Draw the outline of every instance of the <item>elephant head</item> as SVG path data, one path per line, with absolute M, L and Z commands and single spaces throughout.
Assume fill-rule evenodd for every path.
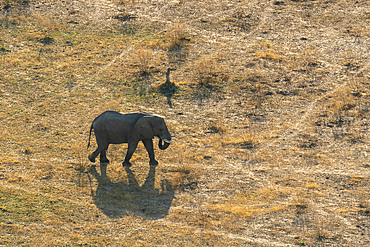
M 171 142 L 171 136 L 163 118 L 158 116 L 152 115 L 148 115 L 150 116 L 145 116 L 139 119 L 135 125 L 135 130 L 141 135 L 147 139 L 151 139 L 155 136 L 159 137 L 159 141 L 158 145 L 161 150 L 163 150 L 167 149 Z

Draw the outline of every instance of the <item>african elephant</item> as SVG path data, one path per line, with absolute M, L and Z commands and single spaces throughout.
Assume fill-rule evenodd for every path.
M 106 111 L 94 119 L 91 125 L 88 143 L 88 147 L 89 149 L 92 129 L 94 129 L 96 140 L 98 147 L 93 153 L 88 156 L 88 158 L 91 162 L 95 162 L 95 158 L 100 154 L 100 162 L 105 163 L 109 163 L 106 154 L 109 144 L 115 144 L 128 143 L 128 150 L 122 166 L 131 166 L 130 162 L 129 162 L 137 146 L 139 141 L 142 141 L 149 155 L 151 167 L 159 164 L 155 159 L 153 147 L 153 140 L 154 136 L 159 137 L 159 148 L 163 150 L 167 149 L 171 142 L 171 136 L 163 118 L 153 114 L 143 112 L 141 113 L 132 113 L 124 114 L 114 111 Z

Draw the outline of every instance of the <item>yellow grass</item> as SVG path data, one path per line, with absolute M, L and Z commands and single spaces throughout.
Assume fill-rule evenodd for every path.
M 324 245 L 365 246 L 370 242 L 367 230 L 369 223 L 369 106 L 370 102 L 369 57 L 364 48 L 369 36 L 367 1 L 194 1 L 176 1 L 159 3 L 154 1 L 103 1 L 66 3 L 62 1 L 15 1 L 0 1 L 0 213 L 0 245 L 9 246 L 250 246 L 319 246 Z M 132 159 L 132 168 L 122 167 L 128 144 L 110 145 L 107 156 L 110 161 L 104 176 L 104 165 L 91 163 L 86 157 L 97 147 L 93 133 L 90 150 L 86 148 L 90 125 L 94 118 L 106 110 L 125 112 L 147 111 L 163 115 L 175 141 L 165 152 L 158 149 L 158 138 L 154 139 L 156 159 L 160 162 L 155 169 L 149 167 L 149 159 L 144 146 L 140 143 Z M 171 71 L 172 91 L 161 90 L 168 67 L 176 70 Z

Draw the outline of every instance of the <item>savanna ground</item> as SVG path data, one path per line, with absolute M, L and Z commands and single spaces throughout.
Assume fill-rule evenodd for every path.
M 207 246 L 365 246 L 370 244 L 369 154 L 370 94 L 370 7 L 367 0 L 286 0 L 214 1 L 174 0 L 146 1 L 112 0 L 76 1 L 0 0 L 0 146 L 0 246 Z M 126 144 L 109 146 L 107 177 L 101 175 L 100 165 L 89 163 L 87 156 L 96 145 L 86 151 L 89 126 L 95 117 L 107 109 L 123 112 L 148 111 L 164 116 L 175 141 L 165 152 L 155 148 L 159 166 L 149 169 L 148 158 L 143 145 L 139 146 L 132 160 L 133 165 L 130 169 L 122 167 Z M 176 69 L 170 73 L 173 84 L 164 85 L 166 68 Z

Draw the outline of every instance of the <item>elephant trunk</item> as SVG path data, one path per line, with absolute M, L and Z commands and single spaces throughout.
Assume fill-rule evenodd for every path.
M 159 141 L 158 145 L 161 150 L 164 150 L 168 148 L 171 142 L 171 141 L 166 139 L 162 140 L 163 139 L 159 139 Z M 164 141 L 164 145 L 163 143 Z

